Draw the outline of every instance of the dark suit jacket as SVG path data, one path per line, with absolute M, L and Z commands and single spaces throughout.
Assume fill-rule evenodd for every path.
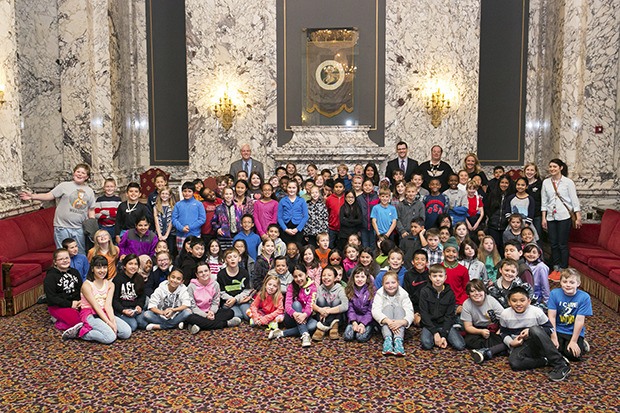
M 237 173 L 243 169 L 243 159 L 238 160 L 231 163 L 229 172 L 236 180 Z M 265 178 L 263 164 L 255 159 L 251 157 L 252 163 L 252 167 L 250 172 L 258 172 L 265 181 Z M 249 175 L 248 178 L 249 180 Z
M 410 158 L 407 158 L 407 167 L 405 173 L 405 179 L 407 182 L 411 180 L 413 174 L 418 168 L 418 162 Z M 387 163 L 385 176 L 389 178 L 392 182 L 392 175 L 393 171 L 400 168 L 399 158 L 397 158 L 392 160 Z

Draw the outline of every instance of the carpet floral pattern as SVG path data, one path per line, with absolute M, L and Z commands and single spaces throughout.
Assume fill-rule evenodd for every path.
M 194 337 L 186 331 L 136 332 L 128 341 L 117 341 L 108 347 L 77 340 L 62 343 L 59 332 L 52 327 L 45 305 L 38 305 L 14 317 L 0 319 L 0 411 L 6 412 L 270 412 L 620 412 L 620 316 L 594 299 L 595 316 L 588 319 L 588 337 L 593 350 L 582 363 L 572 363 L 572 373 L 566 381 L 554 384 L 547 379 L 547 369 L 512 373 L 504 356 L 479 366 L 473 363 L 468 353 L 451 350 L 422 351 L 419 347 L 419 330 L 408 331 L 405 346 L 406 358 L 381 357 L 379 336 L 364 344 L 327 340 L 302 350 L 298 337 L 269 342 L 263 331 L 245 326 L 213 332 L 201 332 Z

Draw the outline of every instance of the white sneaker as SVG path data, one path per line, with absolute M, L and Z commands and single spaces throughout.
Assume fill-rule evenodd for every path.
M 184 322 L 183 321 L 178 324 L 178 328 L 181 330 L 183 330 L 185 326 Z
M 147 324 L 147 326 L 145 328 L 146 331 L 152 331 L 154 329 L 155 325 L 156 324 L 151 323 L 149 324 Z
M 304 347 L 310 347 L 311 345 L 311 339 L 309 333 L 305 332 L 307 333 L 303 333 L 301 337 L 301 346 Z
M 239 317 L 233 317 L 233 318 L 227 321 L 227 326 L 230 327 L 235 327 L 240 325 L 242 321 Z
M 591 349 L 591 348 L 588 341 L 584 339 L 583 341 L 584 353 L 589 353 Z
M 277 329 L 269 332 L 268 337 L 269 340 L 280 338 L 283 336 L 283 332 L 281 330 Z
M 200 331 L 200 327 L 198 325 L 194 324 L 189 327 L 190 334 L 196 334 Z
M 80 331 L 83 325 L 83 323 L 81 322 L 71 327 L 63 332 L 62 336 L 62 340 L 74 339 L 77 338 Z

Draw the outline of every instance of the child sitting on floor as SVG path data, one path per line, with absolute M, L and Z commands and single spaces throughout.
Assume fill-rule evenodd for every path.
M 278 324 L 284 320 L 284 309 L 283 296 L 280 289 L 280 279 L 275 275 L 271 275 L 266 277 L 259 292 L 255 296 L 250 308 L 246 313 L 250 321 L 250 325 L 258 327 L 263 326 L 267 326 L 267 330 L 274 330 L 278 329 Z
M 405 329 L 409 327 L 413 321 L 414 316 L 413 309 L 409 296 L 403 288 L 399 286 L 398 278 L 398 274 L 392 271 L 388 271 L 384 276 L 382 286 L 375 295 L 372 307 L 372 314 L 375 321 L 381 326 L 381 330 L 384 340 L 382 350 L 382 355 L 388 355 L 405 356 L 403 341 L 404 339 Z
M 246 270 L 239 267 L 240 256 L 237 250 L 233 248 L 230 248 L 224 252 L 224 259 L 227 265 L 217 275 L 217 281 L 220 287 L 221 293 L 221 297 L 224 307 L 232 309 L 236 317 L 248 320 L 246 313 L 250 306 L 250 301 L 253 294 L 254 290 L 249 287 L 249 275 Z
M 183 274 L 178 270 L 173 270 L 169 275 L 167 280 L 161 283 L 151 296 L 149 302 L 149 310 L 145 312 L 144 317 L 149 324 L 146 327 L 146 331 L 171 329 L 176 327 L 183 328 L 183 322 L 191 313 L 191 298 L 188 293 L 187 288 L 183 283 Z
M 322 282 L 317 291 L 315 303 L 312 306 L 317 316 L 318 321 L 316 330 L 312 337 L 313 341 L 321 341 L 327 333 L 332 340 L 340 338 L 338 331 L 340 321 L 344 321 L 344 314 L 348 309 L 349 304 L 348 299 L 341 284 L 336 281 L 336 269 L 332 266 L 326 266 L 323 270 L 321 276 Z
M 220 288 L 218 283 L 213 279 L 208 265 L 203 260 L 197 264 L 195 278 L 191 279 L 188 289 L 188 293 L 192 299 L 191 306 L 191 310 L 192 314 L 188 316 L 186 320 L 191 334 L 196 334 L 202 330 L 211 330 L 220 329 L 237 326 L 241 323 L 241 319 L 234 316 L 234 312 L 228 308 L 220 307 Z
M 348 324 L 344 333 L 344 341 L 350 341 L 366 342 L 371 338 L 373 331 L 372 304 L 375 292 L 374 284 L 371 278 L 364 269 L 358 267 L 352 271 L 347 285 L 345 289 L 345 293 L 349 301 L 349 307 L 347 312 Z
M 68 252 L 65 248 L 55 249 L 53 256 L 54 266 L 47 271 L 44 282 L 44 291 L 47 299 L 48 307 L 48 311 L 55 323 L 56 328 L 64 331 L 62 337 L 64 339 L 76 338 L 83 324 L 80 320 L 80 316 L 79 312 L 81 300 L 80 292 L 82 285 L 82 279 L 78 271 L 70 267 L 70 257 Z

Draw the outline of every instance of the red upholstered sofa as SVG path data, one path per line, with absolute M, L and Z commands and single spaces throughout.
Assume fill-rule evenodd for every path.
M 580 271 L 586 277 L 582 277 L 582 288 L 616 311 L 620 311 L 620 211 L 608 209 L 604 213 L 600 224 L 584 224 L 580 230 L 573 229 L 570 236 L 570 250 L 569 265 Z
M 53 233 L 53 220 L 55 208 L 48 208 L 18 216 L 0 220 L 0 262 L 2 266 L 2 272 L 0 296 L 0 315 L 13 315 L 35 304 L 39 296 L 43 294 L 43 280 L 47 269 L 51 267 L 53 262 L 53 252 L 55 248 Z

